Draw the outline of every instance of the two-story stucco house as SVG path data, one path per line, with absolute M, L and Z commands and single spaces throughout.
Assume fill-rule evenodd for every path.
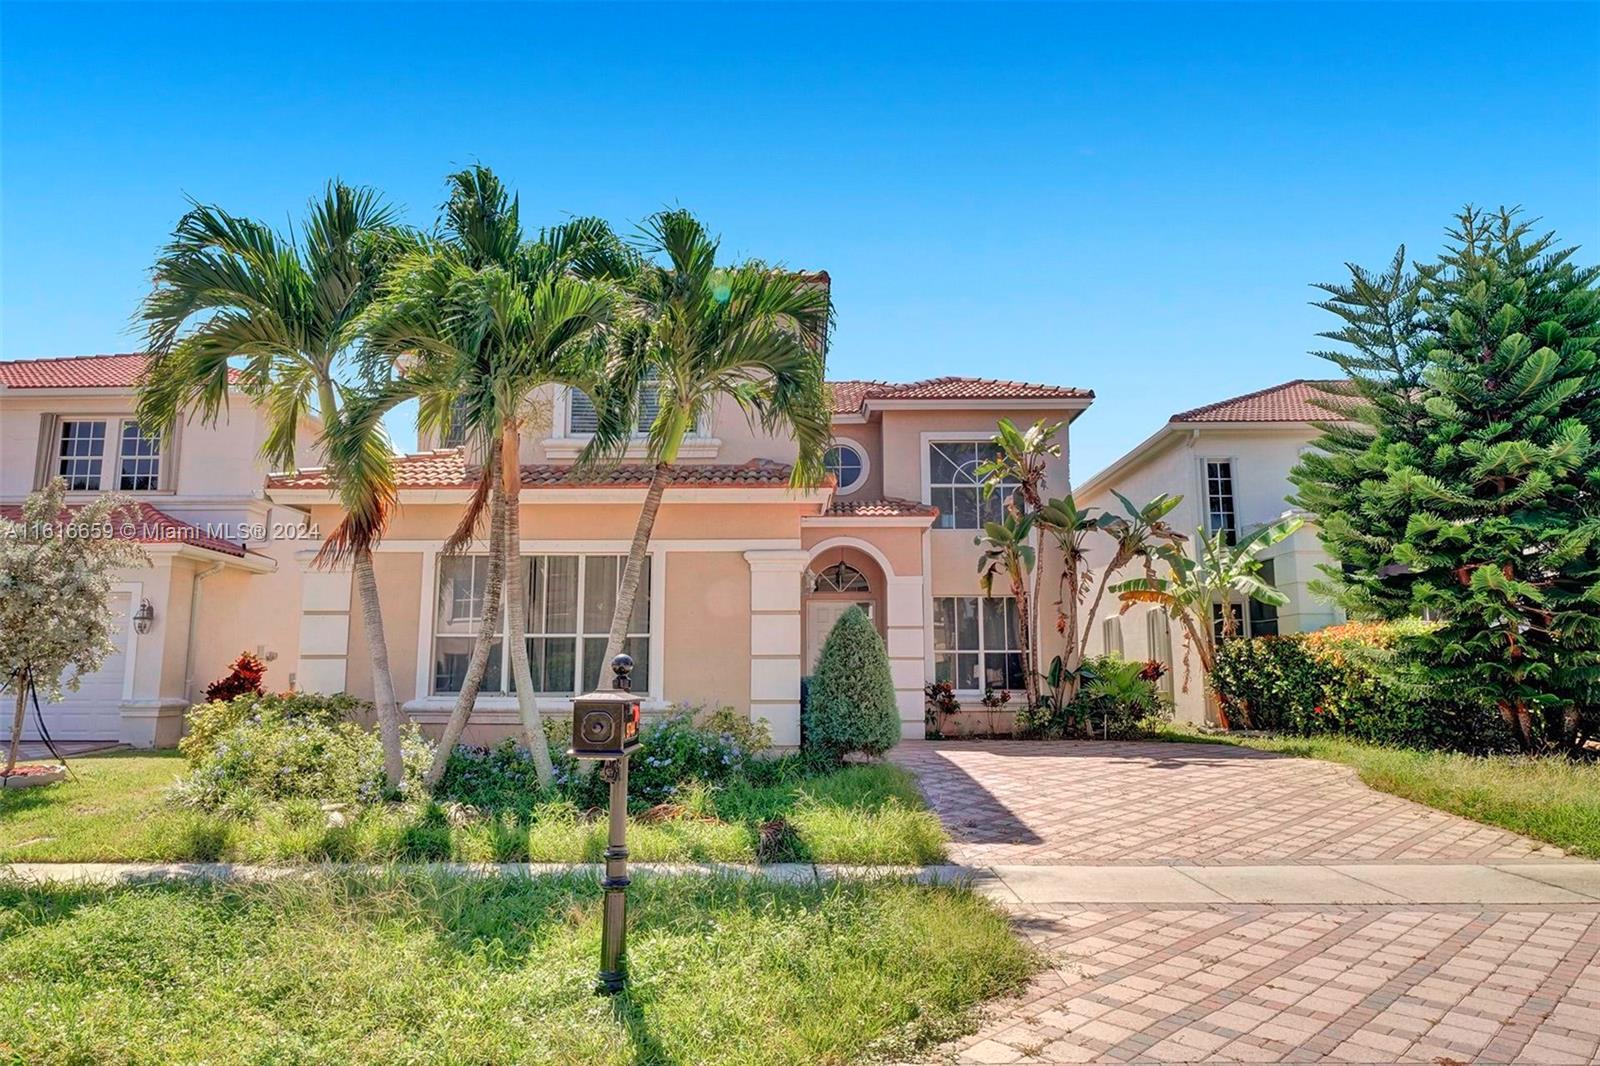
M 1318 432 L 1312 423 L 1336 420 L 1317 400 L 1322 393 L 1316 381 L 1296 380 L 1173 415 L 1157 432 L 1078 487 L 1078 504 L 1121 513 L 1113 489 L 1139 505 L 1163 492 L 1184 497 L 1166 521 L 1192 538 L 1197 528 L 1243 533 L 1291 512 L 1289 474 Z M 1171 667 L 1163 683 L 1174 698 L 1179 719 L 1202 722 L 1206 713 L 1198 659 L 1191 656 L 1186 687 L 1182 628 L 1161 608 L 1139 605 L 1120 615 L 1110 596 L 1089 636 L 1089 653 L 1117 652 L 1130 659 L 1158 660 Z M 1291 600 L 1281 609 L 1253 603 L 1239 611 L 1240 632 L 1248 636 L 1312 631 L 1345 620 L 1341 609 L 1314 596 L 1308 587 L 1330 560 L 1310 524 L 1264 553 L 1266 577 Z M 1111 552 L 1103 538 L 1093 543 L 1089 564 L 1103 563 Z M 1217 604 L 1213 621 L 1220 626 L 1222 608 Z
M 146 362 L 142 355 L 123 354 L 0 362 L 0 514 L 16 519 L 26 496 L 54 476 L 67 479 L 69 506 L 103 492 L 120 492 L 136 500 L 137 510 L 111 532 L 141 542 L 150 564 L 119 573 L 112 605 L 119 623 L 118 646 L 98 673 L 82 679 L 79 690 L 44 708 L 49 730 L 55 739 L 117 741 L 140 746 L 171 746 L 181 734 L 183 713 L 243 650 L 269 657 L 267 683 L 280 689 L 294 686 L 300 604 L 298 552 L 308 545 L 297 539 L 305 516 L 267 500 L 259 451 L 266 434 L 265 416 L 241 394 L 234 396 L 225 418 L 215 427 L 191 422 L 164 439 L 143 433 L 134 417 L 136 381 Z M 309 423 L 302 437 L 309 447 L 318 429 Z
M 833 383 L 835 446 L 827 456 L 834 483 L 805 492 L 788 487 L 794 442 L 755 433 L 736 406 L 721 406 L 684 449 L 655 526 L 643 595 L 630 630 L 636 689 L 657 709 L 675 702 L 739 708 L 770 723 L 776 745 L 799 743 L 800 687 L 834 621 L 850 604 L 864 604 L 886 642 L 905 736 L 923 735 L 925 681 L 948 677 L 969 700 L 980 697 L 985 683 L 1021 687 L 1021 664 L 1010 600 L 980 598 L 974 538 L 982 516 L 998 512 L 1000 497 L 982 498 L 974 473 L 1000 418 L 1070 422 L 1093 401 L 1085 389 L 947 376 L 908 384 L 847 380 Z M 530 657 L 544 712 L 565 713 L 573 694 L 596 686 L 620 571 L 649 476 L 641 443 L 618 467 L 584 480 L 571 476 L 572 463 L 594 422 L 583 396 L 551 389 L 540 397 L 550 428 L 525 440 L 522 455 L 522 588 L 529 620 Z M 444 556 L 441 550 L 479 476 L 475 458 L 452 442 L 424 440 L 425 451 L 399 460 L 400 507 L 375 561 L 397 694 L 409 714 L 426 727 L 442 724 L 454 702 L 479 623 L 488 567 L 484 553 Z M 346 573 L 306 573 L 300 585 L 298 675 L 304 687 L 371 697 L 369 660 Z M 496 652 L 467 737 L 479 741 L 512 734 L 518 719 L 503 645 Z M 313 469 L 267 479 L 271 502 L 305 509 L 312 525 L 331 529 L 340 515 L 323 472 Z M 1055 486 L 1068 484 L 1066 451 L 1048 475 Z

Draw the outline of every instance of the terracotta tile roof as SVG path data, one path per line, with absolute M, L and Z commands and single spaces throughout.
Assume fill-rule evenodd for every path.
M 244 546 L 212 535 L 201 528 L 180 520 L 143 501 L 136 501 L 117 512 L 111 520 L 113 537 L 148 544 L 186 544 L 241 558 L 246 554 Z M 22 505 L 0 505 L 0 517 L 14 522 L 23 520 Z M 59 520 L 65 525 L 82 505 L 68 505 Z
M 38 388 L 102 388 L 133 389 L 148 360 L 144 353 L 120 353 L 25 360 L 0 361 L 0 386 L 17 389 Z M 237 380 L 238 371 L 230 371 L 230 380 Z
M 462 488 L 477 484 L 478 466 L 468 466 L 462 449 L 449 449 L 402 456 L 396 463 L 396 482 L 401 489 Z M 764 460 L 752 460 L 742 464 L 678 465 L 673 470 L 670 485 L 677 487 L 787 486 L 791 475 L 791 466 Z M 644 486 L 651 480 L 652 468 L 644 465 L 623 465 L 601 469 L 582 476 L 574 476 L 571 466 L 541 464 L 521 466 L 522 485 L 543 488 L 580 488 Z M 324 468 L 312 468 L 289 474 L 272 474 L 267 481 L 269 489 L 326 488 L 330 486 Z
M 937 517 L 939 510 L 935 507 L 908 500 L 892 498 L 853 500 L 835 497 L 824 514 L 825 517 L 892 517 L 915 516 Z
M 1341 421 L 1340 417 L 1316 402 L 1320 400 L 1325 402 L 1336 394 L 1333 390 L 1337 383 L 1332 381 L 1297 379 L 1292 381 L 1176 414 L 1171 417 L 1170 422 L 1198 423 L 1213 422 L 1286 422 Z
M 1060 399 L 1093 399 L 1093 391 L 1078 388 L 972 377 L 945 376 L 906 383 L 894 383 L 865 380 L 849 380 L 830 383 L 833 391 L 833 410 L 835 414 L 856 413 L 866 400 L 929 400 Z

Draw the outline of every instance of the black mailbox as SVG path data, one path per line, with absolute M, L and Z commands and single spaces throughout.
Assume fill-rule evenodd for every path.
M 630 692 L 629 672 L 634 665 L 630 656 L 620 655 L 613 661 L 614 687 L 611 691 L 599 690 L 576 698 L 573 703 L 572 744 L 568 754 L 581 759 L 618 759 L 630 753 L 640 745 L 641 706 L 639 699 Z

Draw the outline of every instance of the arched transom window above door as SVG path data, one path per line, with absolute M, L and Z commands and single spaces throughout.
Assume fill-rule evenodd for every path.
M 869 583 L 866 578 L 859 570 L 845 562 L 841 561 L 818 572 L 815 591 L 827 593 L 865 593 L 870 591 Z

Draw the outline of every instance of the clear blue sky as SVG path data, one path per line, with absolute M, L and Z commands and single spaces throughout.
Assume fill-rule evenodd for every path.
M 1311 281 L 1340 277 L 1345 260 L 1381 264 L 1400 242 L 1429 255 L 1462 202 L 1524 204 L 1594 261 L 1600 235 L 1600 6 L 1373 5 L 1111 5 L 566 7 L 391 4 L 316 6 L 5 5 L 3 16 L 3 358 L 129 350 L 138 343 L 126 330 L 150 260 L 190 195 L 275 221 L 287 220 L 330 175 L 381 187 L 421 225 L 432 221 L 447 170 L 478 160 L 515 184 L 530 222 L 594 212 L 625 225 L 668 203 L 691 207 L 724 235 L 726 250 L 832 272 L 839 317 L 831 374 L 896 379 L 968 373 L 1094 387 L 1101 398 L 1073 432 L 1073 474 L 1080 480 L 1150 433 L 1174 411 L 1323 369 L 1307 352 L 1328 317 L 1309 306 Z

